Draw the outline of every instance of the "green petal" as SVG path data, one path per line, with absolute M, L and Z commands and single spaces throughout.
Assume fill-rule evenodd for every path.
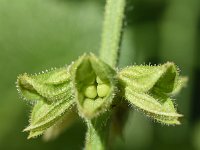
M 160 96 L 156 96 L 154 97 L 144 93 L 140 93 L 136 92 L 131 89 L 127 87 L 125 90 L 125 96 L 126 98 L 132 106 L 136 107 L 136 109 L 142 110 L 146 115 L 164 124 L 180 124 L 180 121 L 179 123 L 178 118 L 182 117 L 182 115 L 177 113 L 174 107 L 174 105 L 170 98 L 166 97 L 161 98 Z
M 147 92 L 153 88 L 154 88 L 164 93 L 171 93 L 176 89 L 176 85 L 178 81 L 178 77 L 177 79 L 178 74 L 178 70 L 176 66 L 172 63 L 166 63 L 166 64 L 158 66 L 133 66 L 120 70 L 118 76 L 122 83 L 125 87 L 129 87 L 135 91 L 140 92 Z
M 78 108 L 81 116 L 90 119 L 106 111 L 110 106 L 112 102 L 114 96 L 114 92 L 116 89 L 116 72 L 108 65 L 102 61 L 100 60 L 92 54 L 86 54 L 81 57 L 72 65 L 71 69 L 71 73 L 74 86 L 74 90 L 76 91 L 76 99 Z M 108 86 L 107 90 L 105 91 L 104 89 L 98 88 L 98 95 L 97 96 L 96 89 L 94 88 L 88 91 L 88 87 L 96 87 L 97 88 L 99 80 L 99 79 Z
M 17 82 L 18 92 L 19 90 L 20 95 L 27 100 L 31 101 L 42 100 L 47 102 L 50 103 L 64 98 L 66 94 L 67 86 L 69 83 L 70 79 L 70 75 L 67 67 L 63 67 L 63 68 L 53 70 L 44 72 L 42 74 L 36 75 L 29 75 L 25 73 L 25 74 L 19 76 Z

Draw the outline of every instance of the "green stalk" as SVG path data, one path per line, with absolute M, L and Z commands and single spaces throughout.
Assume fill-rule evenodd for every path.
M 87 120 L 87 130 L 86 137 L 85 150 L 104 150 L 108 149 L 109 131 L 110 127 L 109 129 L 110 123 L 110 118 L 109 120 L 111 113 L 109 112 L 105 112 L 107 113 L 102 114 L 96 118 L 95 118 L 91 120 Z
M 96 119 L 96 121 L 94 122 L 90 120 L 87 121 L 87 129 L 88 127 L 87 131 L 86 138 L 85 150 L 104 150 L 109 148 L 107 148 L 108 144 L 108 137 L 109 129 L 108 124 L 110 123 L 105 123 L 108 125 L 103 125 L 103 123 L 99 121 L 101 120 L 102 121 L 101 119 Z
M 114 68 L 115 68 L 118 62 L 120 46 L 121 40 L 122 30 L 126 0 L 107 0 L 106 3 L 105 12 L 102 35 L 102 41 L 100 51 L 100 58 L 105 62 Z M 108 149 L 109 130 L 110 128 L 110 113 L 106 113 L 102 115 L 104 116 L 99 116 L 98 118 L 91 120 L 87 120 L 87 126 L 88 128 L 86 136 L 85 150 L 103 150 Z
M 121 41 L 122 29 L 124 17 L 124 12 L 125 8 L 126 0 L 107 0 L 105 10 L 105 16 L 103 26 L 102 37 L 102 41 L 100 51 L 100 58 L 105 62 L 109 64 L 111 66 L 115 68 L 118 62 L 120 46 Z

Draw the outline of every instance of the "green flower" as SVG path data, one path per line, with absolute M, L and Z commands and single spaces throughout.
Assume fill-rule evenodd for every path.
M 76 61 L 70 65 L 65 67 L 44 72 L 38 75 L 32 75 L 24 74 L 19 76 L 17 80 L 17 87 L 21 96 L 28 101 L 33 104 L 33 108 L 30 118 L 30 125 L 23 131 L 30 131 L 29 138 L 35 137 L 42 134 L 48 139 L 50 139 L 58 135 L 64 128 L 69 126 L 74 121 L 75 121 L 78 115 L 86 121 L 89 127 L 97 118 L 103 118 L 102 116 L 106 116 L 105 114 L 111 114 L 115 107 L 122 104 L 125 105 L 128 103 L 135 108 L 142 111 L 146 115 L 163 124 L 180 124 L 179 119 L 182 115 L 177 112 L 172 98 L 183 86 L 187 79 L 179 76 L 177 67 L 172 63 L 167 63 L 163 65 L 155 66 L 132 66 L 124 68 L 120 70 L 113 68 L 92 54 L 85 54 Z M 111 115 L 106 115 L 108 116 L 104 118 L 108 118 Z M 88 130 L 88 132 L 92 132 L 93 130 Z

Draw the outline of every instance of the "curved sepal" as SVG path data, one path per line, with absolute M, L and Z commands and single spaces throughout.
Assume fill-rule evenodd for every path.
M 183 83 L 179 82 L 178 71 L 177 67 L 172 63 L 168 62 L 168 63 L 162 65 L 156 66 L 147 66 L 149 65 L 143 66 L 132 66 L 122 69 L 118 74 L 119 79 L 121 80 L 125 87 L 129 87 L 135 91 L 140 92 L 147 92 L 153 89 L 159 90 L 160 92 L 165 93 L 173 93 L 177 88 L 176 89 L 178 82 L 181 84 Z
M 131 89 L 127 87 L 125 91 L 125 96 L 126 98 L 132 106 L 137 107 L 135 108 L 141 110 L 145 113 L 144 114 L 164 124 L 179 124 L 181 123 L 177 120 L 183 115 L 177 113 L 173 103 L 171 99 L 167 97 L 163 96 L 164 97 L 158 96 L 151 96 L 147 94 L 143 93 L 136 92 Z
M 181 77 L 178 77 L 176 84 L 175 82 L 175 87 L 172 93 L 171 94 L 171 95 L 175 95 L 179 93 L 183 87 L 185 87 L 188 81 L 188 78 L 183 76 L 179 76 Z
M 17 84 L 18 90 L 20 94 L 23 98 L 32 102 L 34 102 L 37 100 L 42 100 L 47 102 L 50 103 L 54 101 L 60 100 L 64 98 L 66 94 L 67 90 L 67 86 L 69 83 L 70 79 L 70 75 L 68 69 L 70 67 L 65 67 L 45 72 L 41 73 L 43 74 L 35 75 L 29 75 L 25 73 L 25 74 L 19 76 L 17 80 Z
M 65 113 L 65 115 L 53 126 L 49 128 L 44 132 L 43 136 L 43 140 L 46 141 L 50 141 L 55 139 L 59 136 L 67 129 L 72 126 L 74 122 L 76 122 L 77 119 L 78 121 L 78 117 L 79 117 L 75 110 L 75 109 L 72 108 L 69 112 Z
M 37 101 L 37 102 L 33 108 L 31 115 L 30 121 L 30 125 L 23 131 L 30 131 L 30 134 L 28 138 L 36 137 L 37 136 L 42 134 L 50 127 L 51 127 L 64 118 L 65 114 L 69 112 L 71 107 L 74 105 L 73 97 L 72 95 L 71 86 L 69 85 L 68 84 L 65 96 L 65 98 L 58 101 L 53 102 L 50 104 L 47 103 L 43 101 Z
M 76 90 L 75 98 L 77 102 L 78 108 L 81 116 L 90 119 L 98 115 L 103 112 L 107 111 L 109 108 L 112 102 L 116 88 L 116 72 L 108 65 L 96 57 L 92 54 L 85 54 L 76 61 L 71 67 L 71 74 L 73 74 L 73 79 L 72 77 L 74 88 L 75 92 Z

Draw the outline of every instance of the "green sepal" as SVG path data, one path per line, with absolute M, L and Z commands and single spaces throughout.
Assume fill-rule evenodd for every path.
M 54 125 L 46 130 L 43 135 L 43 137 L 42 137 L 44 141 L 48 141 L 56 139 L 59 135 L 60 135 L 67 129 L 72 126 L 75 121 L 78 120 L 78 116 L 79 117 L 75 109 L 75 107 L 73 107 L 69 112 L 65 113 L 63 117 Z
M 69 83 L 70 79 L 70 75 L 68 69 L 70 67 L 65 67 L 61 68 L 48 71 L 42 72 L 41 74 L 35 75 L 29 75 L 25 73 L 25 74 L 19 76 L 17 80 L 17 86 L 19 94 L 26 100 L 31 101 L 29 102 L 34 102 L 38 100 L 42 100 L 49 103 L 63 99 L 66 95 L 67 86 Z
M 143 65 L 139 66 L 132 66 L 125 68 L 120 71 L 119 71 L 118 75 L 119 79 L 123 82 L 121 82 L 125 87 L 129 87 L 135 91 L 140 92 L 147 92 L 153 89 L 154 87 L 157 91 L 158 90 L 163 93 L 168 93 L 168 94 L 172 93 L 177 89 L 177 85 L 179 81 L 178 72 L 178 70 L 174 63 L 169 62 L 167 63 L 162 65 L 156 66 L 152 66 L 148 65 L 144 66 Z M 178 86 L 181 87 L 182 85 Z
M 96 57 L 95 55 L 91 54 L 85 54 L 77 60 L 71 67 L 71 72 L 75 93 L 75 97 L 80 115 L 85 118 L 90 119 L 97 116 L 102 113 L 108 110 L 109 109 L 113 99 L 115 91 L 116 91 L 116 72 L 108 65 Z M 88 98 L 84 95 L 84 91 L 86 87 L 92 84 L 97 86 L 98 82 L 97 84 L 96 78 L 98 77 L 103 82 L 110 86 L 110 89 L 106 97 L 95 97 L 94 99 Z
M 172 93 L 171 94 L 171 95 L 175 95 L 179 93 L 183 87 L 185 87 L 188 81 L 188 78 L 183 76 L 179 76 L 181 77 L 178 77 L 176 84 L 175 82 L 175 87 Z
M 64 118 L 65 114 L 69 112 L 71 108 L 74 104 L 73 97 L 71 89 L 71 85 L 68 85 L 67 88 L 67 92 L 64 99 L 62 99 L 58 101 L 53 102 L 50 104 L 47 103 L 43 101 L 37 101 L 37 102 L 33 108 L 31 115 L 30 121 L 30 125 L 23 131 L 30 131 L 29 138 L 35 137 L 42 134 L 49 128 L 56 124 L 56 123 Z
M 163 123 L 164 124 L 180 124 L 179 120 L 178 119 L 183 116 L 182 115 L 177 113 L 173 103 L 171 99 L 167 97 L 153 96 L 148 95 L 148 94 L 136 92 L 131 89 L 128 86 L 125 91 L 125 96 L 126 98 L 133 107 L 137 107 L 135 108 L 141 110 L 145 113 L 144 114 L 154 119 L 159 122 Z

